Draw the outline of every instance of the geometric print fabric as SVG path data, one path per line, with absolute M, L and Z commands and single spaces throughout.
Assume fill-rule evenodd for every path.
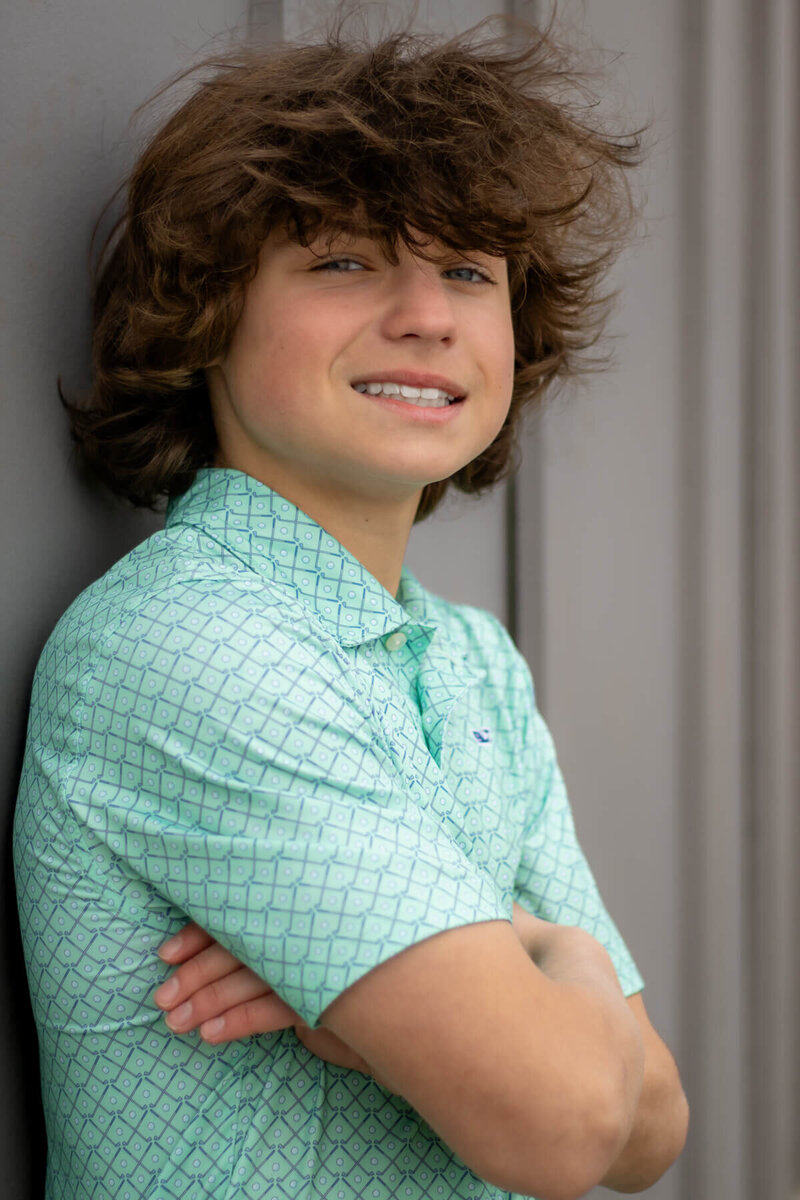
M 49 639 L 37 668 L 15 830 L 17 883 L 30 986 L 39 1033 L 49 1146 L 47 1200 L 117 1197 L 329 1197 L 339 1200 L 498 1197 L 501 1193 L 471 1173 L 404 1102 L 367 1077 L 324 1063 L 307 1052 L 290 1030 L 216 1047 L 168 1031 L 151 995 L 167 973 L 155 950 L 191 916 L 265 979 L 312 1025 L 335 997 L 381 961 L 436 932 L 475 921 L 510 918 L 512 899 L 549 920 L 582 925 L 608 948 L 626 995 L 641 989 L 642 980 L 604 906 L 578 844 L 549 734 L 536 708 L 527 667 L 493 616 L 430 596 L 406 570 L 395 599 L 321 527 L 272 490 L 240 472 L 209 468 L 169 509 L 166 528 L 135 549 L 75 601 Z

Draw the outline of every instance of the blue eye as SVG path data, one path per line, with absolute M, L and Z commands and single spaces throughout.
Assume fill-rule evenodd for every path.
M 330 259 L 311 268 L 315 271 L 331 271 L 335 273 L 354 270 L 363 270 L 363 265 L 355 260 L 347 258 Z
M 463 266 L 450 269 L 445 274 L 460 276 L 460 281 L 472 283 L 474 282 L 485 283 L 489 283 L 493 282 L 486 273 L 476 268 L 469 266 Z

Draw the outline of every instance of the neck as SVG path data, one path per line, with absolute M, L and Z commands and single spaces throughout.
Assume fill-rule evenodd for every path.
M 418 501 L 416 497 L 403 511 L 371 505 L 367 510 L 362 502 L 351 507 L 341 504 L 335 509 L 327 504 L 294 502 L 343 545 L 389 593 L 393 598 L 397 595 L 403 562 Z
M 268 471 L 248 469 L 247 465 L 225 461 L 220 454 L 217 461 L 218 466 L 233 466 L 258 479 L 288 500 L 314 520 L 351 553 L 394 598 L 399 586 L 402 566 L 421 491 L 400 497 L 365 496 L 349 492 L 339 483 L 311 485 L 293 472 L 284 472 L 274 463 Z

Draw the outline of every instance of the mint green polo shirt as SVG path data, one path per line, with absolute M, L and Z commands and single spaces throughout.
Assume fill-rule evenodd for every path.
M 363 1074 L 327 1064 L 307 1052 L 290 1029 L 217 1047 L 169 1032 L 151 996 L 168 973 L 155 952 L 191 917 L 264 978 L 312 1025 L 336 996 L 380 962 L 439 931 L 478 921 L 510 918 L 513 899 L 552 921 L 582 925 L 607 947 L 627 995 L 642 988 L 642 980 L 603 905 L 578 843 L 550 737 L 535 706 L 529 672 L 504 629 L 488 613 L 436 599 L 405 570 L 395 599 L 323 528 L 269 488 L 239 472 L 212 468 L 169 508 L 165 530 L 148 539 L 78 597 L 55 629 L 37 667 L 15 830 L 16 877 L 30 988 L 40 1038 L 42 1083 L 49 1146 L 46 1200 L 200 1200 L 317 1200 L 487 1200 L 505 1195 L 472 1174 L 406 1102 Z

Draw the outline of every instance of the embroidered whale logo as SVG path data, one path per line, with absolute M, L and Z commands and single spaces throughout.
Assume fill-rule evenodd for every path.
M 472 731 L 473 735 L 477 742 L 482 744 L 491 742 L 491 737 L 489 729 L 475 729 Z

